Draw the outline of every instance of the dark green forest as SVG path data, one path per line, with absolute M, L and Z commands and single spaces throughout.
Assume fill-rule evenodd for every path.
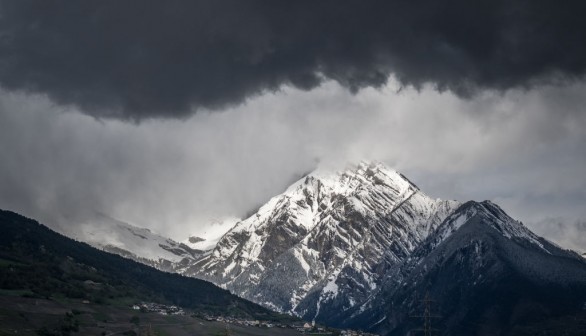
M 0 210 L 0 290 L 31 297 L 54 299 L 61 297 L 87 300 L 93 303 L 104 304 L 119 302 L 123 300 L 149 301 L 176 305 L 190 309 L 196 313 L 245 317 L 267 320 L 279 320 L 291 318 L 277 314 L 251 302 L 239 298 L 208 282 L 175 274 L 166 273 L 124 258 L 94 248 L 86 244 L 65 237 L 32 220 L 12 212 Z

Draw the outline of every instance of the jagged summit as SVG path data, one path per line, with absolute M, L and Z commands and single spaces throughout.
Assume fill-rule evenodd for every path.
M 389 202 L 396 202 L 406 199 L 416 193 L 419 189 L 402 175 L 380 163 L 370 163 L 364 161 L 357 165 L 349 167 L 342 171 L 332 171 L 319 168 L 303 177 L 286 189 L 284 193 L 273 197 L 254 214 L 237 224 L 231 231 L 237 231 L 249 226 L 265 223 L 267 218 L 273 216 L 284 211 L 293 216 L 289 219 L 296 224 L 310 230 L 315 226 L 314 215 L 327 209 L 331 204 L 332 199 L 339 198 L 359 199 L 371 192 L 376 192 L 379 196 L 383 196 Z M 370 208 L 381 208 L 377 204 L 371 203 L 357 210 L 366 210 Z
M 337 171 L 321 167 L 306 175 L 288 188 L 287 192 L 293 190 L 310 179 L 319 181 L 339 194 L 346 195 L 366 186 L 367 185 L 375 185 L 380 184 L 404 189 L 410 187 L 419 190 L 417 186 L 410 181 L 403 175 L 381 163 L 376 161 L 363 161 L 354 165 L 348 165 L 345 169 Z

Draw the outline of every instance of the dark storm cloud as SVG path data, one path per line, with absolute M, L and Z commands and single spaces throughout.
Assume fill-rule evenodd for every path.
M 479 89 L 506 89 L 514 87 L 528 87 L 538 82 L 565 81 L 583 77 L 586 67 L 586 3 L 582 1 L 523 1 L 519 0 L 461 1 L 414 0 L 410 1 L 218 1 L 27 1 L 1 1 L 0 40 L 0 85 L 7 90 L 46 94 L 56 103 L 77 106 L 90 115 L 136 120 L 151 117 L 183 117 L 198 109 L 216 109 L 243 102 L 249 97 L 289 85 L 306 90 L 316 87 L 325 79 L 334 80 L 353 91 L 368 86 L 381 86 L 391 73 L 404 85 L 420 86 L 429 82 L 441 90 L 451 90 L 465 97 Z

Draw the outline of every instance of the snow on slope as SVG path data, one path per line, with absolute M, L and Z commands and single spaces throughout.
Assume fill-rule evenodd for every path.
M 84 222 L 79 225 L 76 232 L 71 232 L 69 235 L 78 240 L 86 242 L 93 246 L 134 259 L 141 261 L 160 268 L 167 268 L 174 263 L 178 263 L 186 258 L 191 259 L 197 258 L 201 255 L 201 251 L 195 250 L 184 244 L 175 241 L 169 238 L 164 237 L 145 228 L 140 228 L 104 215 L 98 214 L 94 219 Z

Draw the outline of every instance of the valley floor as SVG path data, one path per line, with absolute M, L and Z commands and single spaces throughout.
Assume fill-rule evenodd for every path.
M 11 335 L 55 335 L 52 330 L 66 330 L 61 335 L 161 335 L 185 336 L 189 335 L 214 336 L 227 335 L 258 336 L 281 335 L 285 336 L 302 334 L 297 330 L 274 327 L 270 328 L 238 325 L 206 320 L 189 316 L 167 316 L 152 312 L 141 312 L 124 305 L 103 305 L 88 303 L 84 304 L 81 300 L 64 299 L 60 300 L 52 300 L 21 297 L 17 295 L 9 295 L 19 293 L 0 293 L 0 336 Z M 39 331 L 44 327 L 46 332 Z M 77 324 L 77 331 L 74 330 Z

